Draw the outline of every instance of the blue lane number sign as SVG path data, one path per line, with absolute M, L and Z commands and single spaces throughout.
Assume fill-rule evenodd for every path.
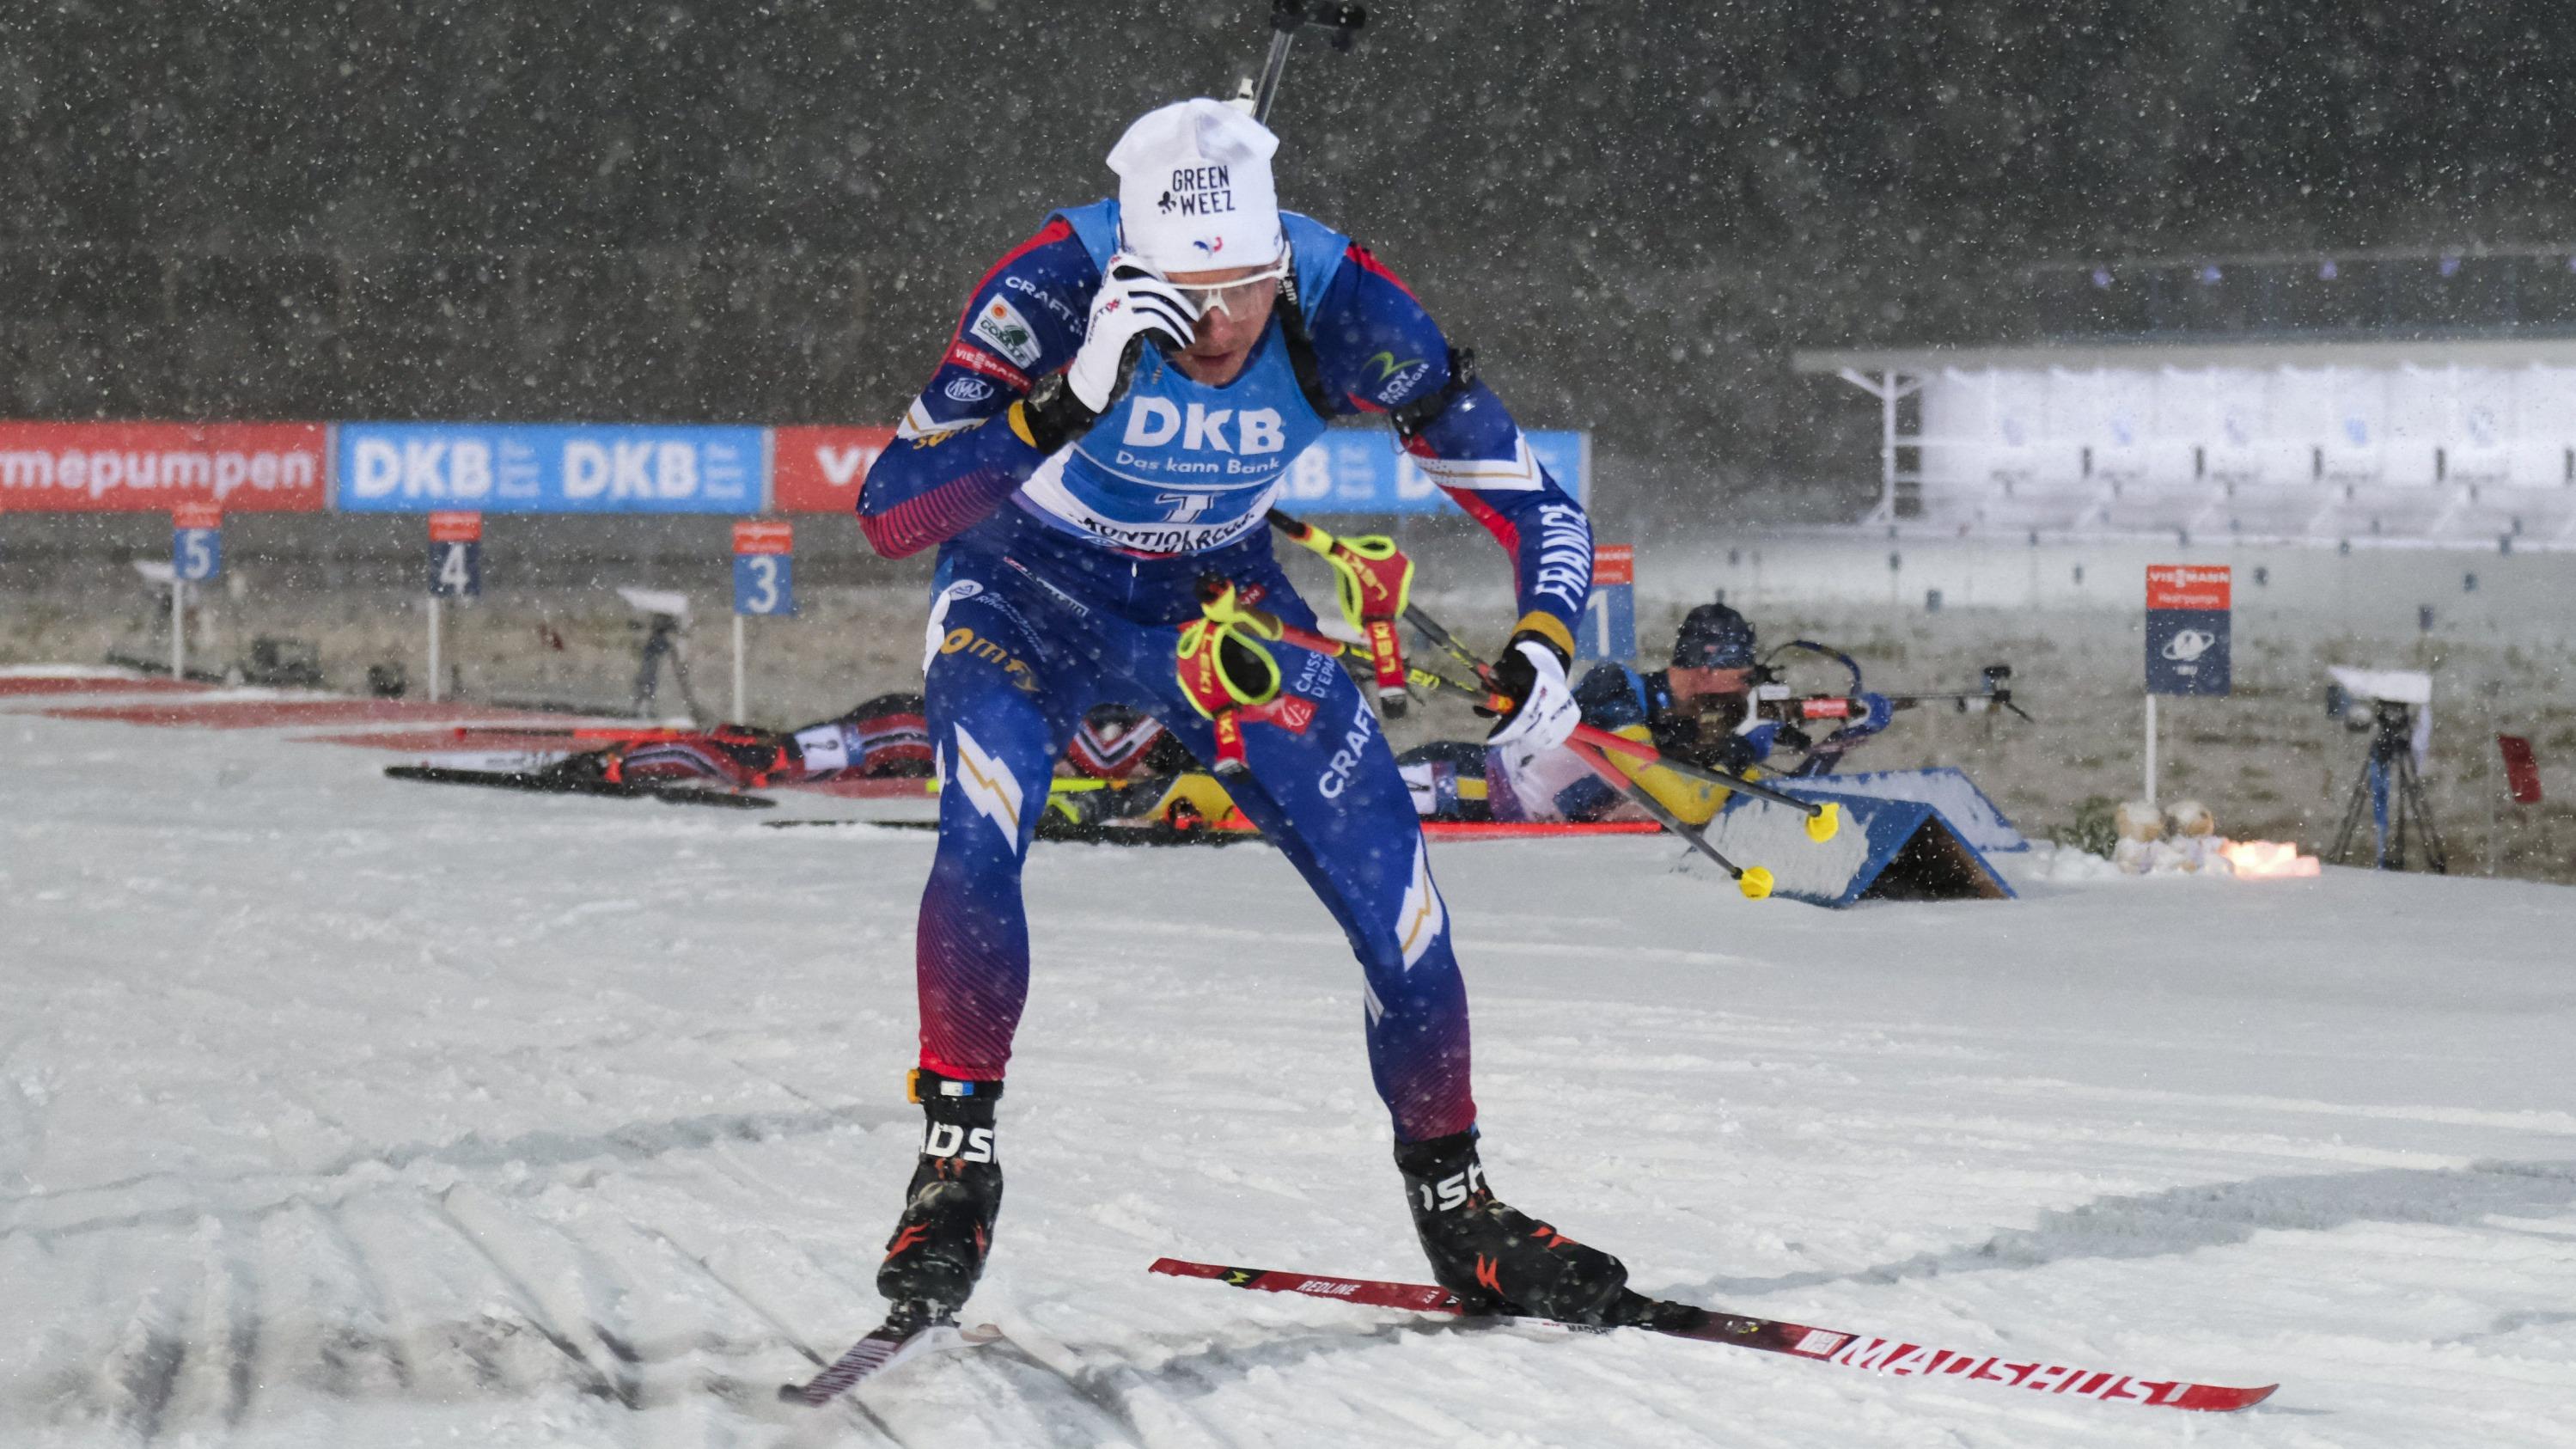
M 1577 659 L 1631 660 L 1637 656 L 1632 545 L 1596 545 L 1594 553 L 1593 591 L 1577 636 Z
M 472 511 L 438 511 L 428 514 L 429 537 L 430 593 L 435 598 L 478 598 L 480 591 L 480 544 L 483 520 L 481 513 Z
M 173 540 L 172 563 L 175 577 L 181 581 L 198 582 L 212 580 L 221 574 L 221 510 L 212 504 L 185 504 L 173 509 Z
M 739 520 L 733 526 L 734 566 L 734 611 L 742 616 L 793 615 L 796 611 L 793 590 L 792 559 L 792 524 L 782 520 Z

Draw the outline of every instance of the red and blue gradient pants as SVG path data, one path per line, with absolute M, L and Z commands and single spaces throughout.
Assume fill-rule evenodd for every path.
M 1174 674 L 1178 627 L 1197 616 L 1197 578 L 1219 572 L 1294 624 L 1315 623 L 1271 556 L 1266 532 L 1219 551 L 1173 559 L 1131 559 L 1063 538 L 1005 508 L 1001 516 L 944 547 L 937 574 L 926 667 L 929 731 L 942 782 L 937 853 L 918 919 L 917 954 L 922 1066 L 954 1078 L 1002 1078 L 1029 988 L 1030 950 L 1021 872 L 1056 762 L 1085 712 L 1102 701 L 1134 705 L 1160 718 L 1202 760 L 1216 757 L 1212 726 L 1185 702 Z M 1474 1125 L 1467 1008 L 1444 904 L 1431 877 L 1417 818 L 1373 710 L 1335 659 L 1274 645 L 1286 691 L 1313 705 L 1303 729 L 1263 721 L 1244 726 L 1248 774 L 1227 779 L 1227 792 L 1318 894 L 1340 924 L 1363 971 L 1367 1043 L 1374 1081 L 1403 1142 L 1448 1135 Z

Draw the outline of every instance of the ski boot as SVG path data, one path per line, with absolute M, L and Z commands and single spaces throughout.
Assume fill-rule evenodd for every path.
M 1456 1296 L 1469 1314 L 1508 1313 L 1582 1324 L 1637 1323 L 1650 1302 L 1625 1288 L 1626 1268 L 1617 1258 L 1575 1241 L 1497 1199 L 1484 1178 L 1472 1130 L 1418 1143 L 1398 1143 L 1395 1153 L 1418 1234 L 1437 1282 Z
M 910 1074 L 910 1098 L 924 1106 L 927 1123 L 919 1160 L 906 1192 L 904 1207 L 877 1275 L 877 1289 L 889 1301 L 888 1326 L 908 1330 L 928 1324 L 950 1322 L 968 1298 L 985 1262 L 1004 1184 L 994 1145 L 995 1105 L 1002 1091 L 1002 1081 L 956 1081 L 925 1069 Z

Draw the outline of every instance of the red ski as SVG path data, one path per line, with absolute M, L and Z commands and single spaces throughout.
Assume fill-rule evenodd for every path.
M 2148 1406 L 2219 1412 L 2241 1410 L 2266 1400 L 2279 1386 L 2235 1387 L 2083 1369 L 2041 1360 L 1933 1348 L 1904 1340 L 1691 1308 L 1671 1323 L 1639 1326 L 1677 1337 L 1738 1346 L 1898 1376 L 1988 1381 L 2029 1391 Z M 1209 1279 L 1247 1290 L 1291 1293 L 1377 1307 L 1462 1315 L 1466 1312 L 1453 1293 L 1434 1285 L 1335 1277 L 1216 1265 L 1162 1257 L 1149 1271 L 1172 1276 Z M 1611 1332 L 1608 1328 L 1559 1325 L 1580 1331 Z

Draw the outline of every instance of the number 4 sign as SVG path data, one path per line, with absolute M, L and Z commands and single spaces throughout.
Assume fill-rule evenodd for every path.
M 436 511 L 429 515 L 431 594 L 438 597 L 478 597 L 480 592 L 479 551 L 483 520 L 479 512 Z
M 427 655 L 428 698 L 435 703 L 442 698 L 443 683 L 441 658 L 443 598 L 478 598 L 480 591 L 480 544 L 483 516 L 473 511 L 432 511 L 428 516 L 430 577 L 429 586 Z

